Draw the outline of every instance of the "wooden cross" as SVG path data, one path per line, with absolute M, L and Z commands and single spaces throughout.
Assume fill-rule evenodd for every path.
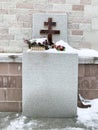
M 49 34 L 52 40 L 52 34 L 60 34 L 60 30 L 52 30 L 52 26 L 56 26 L 56 22 L 52 22 L 52 18 L 48 18 L 48 22 L 44 22 L 44 26 L 48 26 L 48 30 L 40 30 L 40 34 Z

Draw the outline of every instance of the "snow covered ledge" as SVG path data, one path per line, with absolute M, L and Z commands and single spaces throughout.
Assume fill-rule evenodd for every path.
M 70 52 L 75 53 L 79 54 L 78 55 L 78 60 L 79 58 L 78 63 L 81 64 L 98 64 L 98 51 L 91 49 L 80 49 L 80 50 L 73 48 L 67 43 L 61 40 L 59 41 L 55 44 L 60 44 L 65 46 L 66 47 L 65 54 L 67 52 L 68 53 L 72 53 Z M 20 62 L 21 64 L 22 60 L 22 55 L 24 54 L 20 53 L 0 53 L 0 62 Z M 52 52 L 56 52 L 57 51 L 53 50 L 52 51 Z M 50 51 L 47 52 L 51 52 L 51 49 Z
M 79 58 L 78 63 L 81 64 L 98 64 L 98 51 L 91 49 L 84 48 L 80 49 L 77 49 L 73 48 L 67 43 L 61 40 L 56 43 L 58 46 L 59 44 L 65 46 L 66 50 L 65 53 L 71 53 L 69 52 L 76 53 L 78 54 L 78 60 Z
M 7 62 L 15 62 L 22 63 L 22 53 L 0 53 L 0 60 L 1 64 L 2 62 L 6 63 Z
M 92 55 L 91 57 L 87 56 L 83 57 L 85 56 L 80 57 L 79 55 L 79 64 L 98 64 L 98 57 L 96 57 Z
M 7 63 L 5 62 L 18 62 L 22 63 L 22 55 L 24 54 L 20 53 L 0 53 L 0 60 L 1 64 L 3 62 Z M 89 56 L 85 54 L 85 55 L 86 56 L 82 55 L 77 58 L 79 59 L 78 62 L 80 64 L 98 64 L 98 57 L 96 54 L 95 56 L 93 52 L 91 56 L 90 54 Z M 88 52 L 88 54 L 89 54 L 89 53 Z

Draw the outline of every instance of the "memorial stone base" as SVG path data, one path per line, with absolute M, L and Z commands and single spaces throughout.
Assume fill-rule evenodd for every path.
M 77 94 L 78 74 L 78 57 L 76 54 L 70 53 L 54 53 L 42 52 L 38 52 L 34 51 L 36 52 L 28 52 L 23 54 L 23 71 L 22 69 L 23 76 L 23 89 L 22 93 L 23 97 L 22 96 L 23 105 L 22 107 L 23 115 L 31 117 L 73 117 L 77 115 Z

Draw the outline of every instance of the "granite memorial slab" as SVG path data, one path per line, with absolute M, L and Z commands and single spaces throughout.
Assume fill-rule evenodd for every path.
M 22 107 L 23 115 L 33 117 L 73 117 L 77 115 L 77 96 L 78 76 L 78 58 L 77 54 L 71 53 L 51 53 L 43 51 L 42 52 L 32 51 L 31 52 L 27 52 L 23 54 L 23 71 L 22 69 L 23 76 L 23 80 L 22 78 L 23 84 L 23 91 L 22 95 L 23 95 L 22 100 L 23 104 Z

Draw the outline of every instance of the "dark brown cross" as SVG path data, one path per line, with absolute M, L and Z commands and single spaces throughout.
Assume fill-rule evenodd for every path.
M 52 34 L 60 34 L 60 30 L 52 30 L 52 26 L 56 26 L 56 22 L 52 22 L 52 18 L 48 18 L 48 22 L 44 22 L 44 26 L 48 26 L 48 30 L 40 30 L 40 34 L 50 34 L 52 40 Z

